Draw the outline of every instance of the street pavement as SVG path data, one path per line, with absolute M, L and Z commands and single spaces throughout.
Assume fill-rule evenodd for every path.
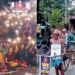
M 75 65 L 71 65 L 73 66 L 69 66 L 68 70 L 65 72 L 65 75 L 75 75 Z
M 0 74 L 1 75 L 39 75 L 37 74 L 36 73 L 36 68 L 30 68 L 26 69 L 18 71 L 8 74 Z M 75 75 L 75 65 L 70 65 L 66 72 L 65 71 L 65 75 Z M 55 71 L 54 67 L 51 67 L 50 71 L 50 75 L 56 75 L 55 72 Z M 61 75 L 61 74 L 60 73 L 60 75 Z
M 66 72 L 65 71 L 65 75 L 75 75 L 75 65 L 70 65 Z M 50 71 L 50 75 L 57 75 L 55 73 L 55 69 L 53 68 L 51 68 Z M 60 75 L 61 75 L 61 74 L 60 73 Z
M 21 70 L 18 71 L 10 73 L 12 72 L 10 72 L 6 74 L 4 74 L 0 73 L 0 75 L 36 75 L 36 68 L 30 68 Z

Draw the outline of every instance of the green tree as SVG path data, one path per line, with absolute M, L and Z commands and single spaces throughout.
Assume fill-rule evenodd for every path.
M 40 0 L 39 4 L 40 10 L 41 11 L 43 12 L 46 11 L 46 13 L 49 13 L 48 17 L 50 21 L 49 21 L 51 25 L 56 25 L 63 24 L 65 19 L 63 19 L 62 20 L 62 16 L 64 18 L 65 10 L 65 0 Z M 43 15 L 43 16 L 47 16 L 45 15 L 47 14 Z
M 39 4 L 40 10 L 40 11 L 46 9 L 44 8 L 48 8 L 52 9 L 56 8 L 64 10 L 65 5 L 63 4 L 65 4 L 64 0 L 40 0 Z
M 62 13 L 60 9 L 52 9 L 52 12 L 50 18 L 52 26 L 56 26 L 61 24 L 62 18 L 63 13 Z

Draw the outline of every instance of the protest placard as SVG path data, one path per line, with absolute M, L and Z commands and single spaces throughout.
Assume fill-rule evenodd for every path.
M 50 57 L 48 56 L 43 55 L 45 56 L 40 56 L 41 61 L 39 63 L 39 75 L 50 75 Z
M 61 54 L 61 45 L 59 44 L 53 44 L 55 45 L 51 45 L 51 57 L 58 56 L 62 55 Z

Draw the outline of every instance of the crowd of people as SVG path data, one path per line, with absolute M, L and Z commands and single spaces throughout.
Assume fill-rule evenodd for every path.
M 31 67 L 35 67 L 36 65 L 36 49 L 35 45 L 36 29 L 36 12 L 33 11 L 28 13 L 22 12 L 18 13 L 20 12 L 16 13 L 18 12 L 13 13 L 12 11 L 1 10 L 0 13 L 0 30 L 3 30 L 1 31 L 0 32 L 0 72 L 7 72 L 18 69 L 26 68 Z
M 18 69 L 27 68 L 30 66 L 35 67 L 36 65 L 36 53 L 34 48 L 29 49 L 29 50 L 24 47 L 26 46 L 22 43 L 23 44 L 19 44 L 11 46 L 7 48 L 7 52 L 5 53 L 3 53 L 3 50 L 0 50 L 0 69 L 1 73 L 3 71 L 9 71 Z M 3 49 L 3 48 L 2 47 L 2 49 Z
M 56 75 L 59 75 L 59 71 L 61 72 L 61 75 L 64 75 L 64 70 L 63 70 L 63 61 L 65 61 L 68 58 L 66 54 L 67 54 L 67 51 L 70 51 L 71 49 L 70 49 L 71 47 L 70 47 L 71 45 L 73 46 L 74 45 L 75 46 L 74 40 L 75 41 L 75 31 L 74 31 L 75 30 L 74 27 L 71 26 L 69 29 L 69 25 L 66 24 L 64 26 L 56 26 L 56 27 L 53 27 L 49 29 L 49 32 L 48 32 L 48 28 L 46 33 L 46 29 L 45 29 L 45 32 L 42 32 L 40 31 L 38 32 L 39 33 L 39 36 L 36 37 L 40 37 L 40 36 L 43 37 L 45 41 L 41 42 L 41 46 L 43 46 L 44 44 L 50 48 L 51 48 L 51 45 L 54 45 L 54 44 L 60 44 L 61 45 L 61 48 L 62 49 L 61 51 L 63 55 L 63 61 L 61 60 L 62 62 L 59 61 L 55 66 Z M 47 38 L 45 38 L 45 36 L 42 36 L 42 33 L 43 33 L 44 35 L 46 35 Z M 49 33 L 47 37 L 47 33 Z M 52 52 L 50 51 L 47 53 Z M 72 50 L 74 50 L 74 48 Z M 48 37 L 48 36 L 50 36 Z M 43 40 L 43 39 L 42 39 Z M 38 41 L 38 40 L 37 40 Z M 55 63 L 56 63 L 56 62 Z M 59 64 L 59 65 L 58 64 Z M 58 66 L 57 65 L 58 65 Z
M 63 27 L 61 26 L 62 27 L 57 27 L 53 29 L 52 36 L 51 34 L 50 44 L 60 44 L 61 46 L 61 54 L 62 52 L 61 56 L 63 53 L 63 60 L 63 61 L 62 60 L 61 59 L 62 62 L 61 62 L 59 61 L 55 66 L 56 75 L 59 75 L 59 70 L 61 73 L 61 75 L 64 75 L 63 64 L 63 63 L 68 57 L 67 58 L 67 53 L 68 51 L 73 50 L 74 52 L 74 48 L 73 48 L 75 45 L 75 38 L 74 40 L 75 36 L 75 32 L 74 29 L 75 31 L 74 27 L 70 27 L 72 28 L 68 29 L 69 24 L 67 27 L 67 29 L 64 25 Z M 71 49 L 71 45 L 72 45 L 72 49 Z M 56 65 L 59 64 L 58 66 Z

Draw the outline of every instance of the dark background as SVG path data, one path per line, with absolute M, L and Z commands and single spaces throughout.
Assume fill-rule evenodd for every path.
M 75 30 L 75 19 L 70 19 L 70 23 L 73 27 Z
M 44 19 L 42 14 L 40 13 L 39 6 L 40 0 L 38 0 L 37 3 L 37 14 L 38 18 L 37 16 L 37 22 L 38 24 L 42 22 L 43 18 Z

